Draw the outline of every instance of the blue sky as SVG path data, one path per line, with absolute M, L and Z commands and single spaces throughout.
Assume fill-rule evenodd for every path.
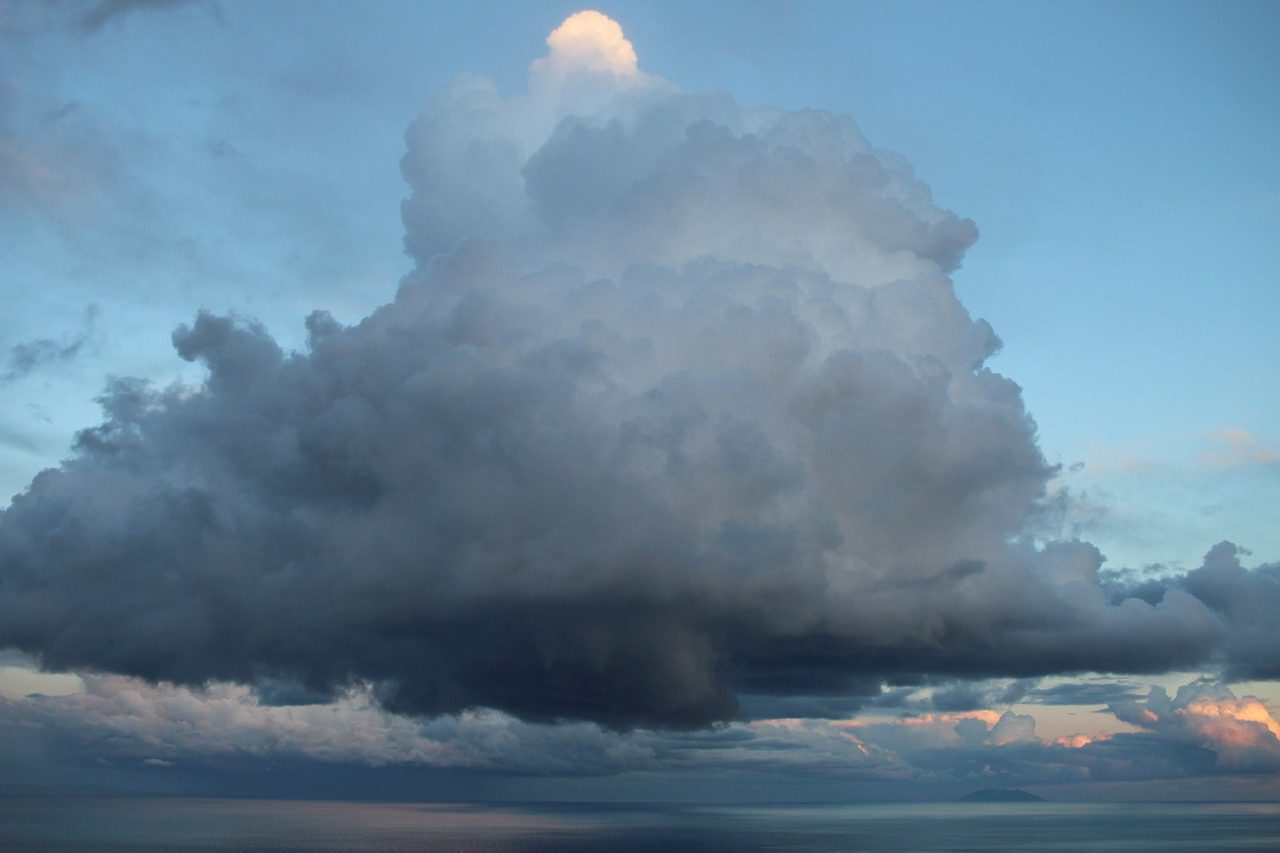
M 1280 164 L 1277 160 L 1280 8 L 1273 3 L 616 3 L 596 7 L 622 25 L 641 70 L 691 93 L 728 93 L 742 108 L 815 109 L 849 115 L 873 146 L 905 157 L 940 209 L 975 221 L 979 236 L 951 275 L 960 304 L 992 326 L 1004 345 L 986 364 L 1018 384 L 1045 460 L 1061 469 L 1043 479 L 1053 496 L 1013 531 L 1043 542 L 1080 537 L 1099 546 L 1109 569 L 1159 567 L 1144 577 L 1183 578 L 1222 539 L 1239 545 L 1244 566 L 1280 561 L 1280 396 L 1275 392 L 1280 310 Z M 308 312 L 322 308 L 343 324 L 358 324 L 433 266 L 406 253 L 402 201 L 428 193 L 429 167 L 418 173 L 409 125 L 460 72 L 489 78 L 504 97 L 521 94 L 548 32 L 579 7 L 571 3 L 371 4 L 358 12 L 346 2 L 69 4 L 0 3 L 0 295 L 0 507 L 71 453 L 76 432 L 102 420 L 97 398 L 122 403 L 115 376 L 187 385 L 150 405 L 176 411 L 215 365 L 203 346 L 220 328 L 193 319 L 200 309 L 257 319 L 284 350 L 306 348 Z M 591 765 L 616 760 L 612 731 L 548 733 L 487 716 L 412 734 L 377 707 L 366 683 L 341 701 L 394 763 L 459 740 L 463 767 L 491 769 L 495 732 L 514 730 L 532 746 L 530 762 L 572 740 Z M 983 681 L 953 707 L 903 692 L 904 709 L 954 715 L 920 725 L 951 746 L 975 751 L 1024 742 L 1015 719 L 955 716 L 999 706 L 1038 717 L 1044 751 L 1102 702 L 1061 703 L 1040 687 Z M 1194 686 L 1195 668 L 1135 667 L 1152 680 L 1100 680 L 1111 711 L 1102 729 L 1174 741 L 1218 735 L 1194 710 L 1212 701 L 1248 714 L 1242 699 Z M 76 710 L 22 710 L 52 729 L 110 711 L 132 689 L 163 710 L 184 703 L 181 686 L 146 687 L 114 681 L 41 682 L 19 655 L 0 674 L 10 696 L 35 688 L 84 696 Z M 882 769 L 934 746 L 885 729 L 868 730 L 869 762 Z M 793 733 L 796 750 L 819 753 L 842 733 L 811 721 Z M 1273 686 L 1253 669 L 1236 680 L 1268 700 Z M 725 739 L 774 737 L 764 722 L 722 734 Z M 741 540 L 762 554 L 777 544 L 769 527 Z M 656 736 L 625 747 L 667 756 L 675 747 Z M 738 757 L 708 760 L 705 773 L 736 773 Z M 324 753 L 320 723 L 314 741 L 298 736 L 302 756 Z M 249 704 L 258 700 L 224 685 L 221 702 Z M 985 731 L 966 740 L 964 720 L 981 720 Z M 245 733 L 209 730 L 208 738 L 237 742 Z M 257 726 L 277 725 L 264 699 Z M 728 755 L 727 741 L 706 746 L 707 755 Z M 1146 695 L 1151 682 L 1175 696 Z M 661 761 L 643 772 L 671 773 Z

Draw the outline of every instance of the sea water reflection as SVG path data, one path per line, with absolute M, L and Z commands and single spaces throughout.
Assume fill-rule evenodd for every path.
M 33 798 L 0 800 L 0 850 L 168 850 L 341 851 L 345 850 L 538 851 L 563 850 L 665 851 L 736 850 L 838 851 L 1231 850 L 1280 850 L 1280 804 L 1054 804 L 917 804 L 883 805 L 695 806 L 592 804 L 522 804 L 482 805 L 192 799 L 87 799 Z

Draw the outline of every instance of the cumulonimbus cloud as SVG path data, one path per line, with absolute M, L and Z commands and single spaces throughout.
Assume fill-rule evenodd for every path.
M 209 368 L 204 386 L 161 388 L 121 379 L 103 394 L 104 422 L 81 433 L 74 458 L 40 475 L 0 518 L 0 643 L 32 652 L 49 668 L 88 668 L 180 683 L 290 684 L 322 696 L 369 682 L 386 709 L 428 716 L 489 707 L 532 721 L 589 720 L 613 727 L 694 727 L 743 715 L 742 696 L 781 701 L 876 695 L 885 682 L 1089 671 L 1156 672 L 1259 654 L 1268 641 L 1223 583 L 1277 590 L 1276 573 L 1214 568 L 1140 599 L 1099 584 L 1100 553 L 1087 543 L 1034 541 L 1052 471 L 1015 383 L 984 366 L 1000 342 L 958 302 L 950 276 L 977 235 L 974 224 L 936 206 L 905 160 L 871 146 L 847 117 L 743 108 L 726 95 L 691 95 L 626 63 L 625 37 L 602 24 L 551 44 L 525 95 L 506 98 L 484 79 L 463 77 L 436 97 L 407 133 L 405 243 L 416 264 L 392 300 L 352 327 L 312 313 L 307 351 L 287 353 L 253 320 L 202 313 L 172 334 L 177 354 Z

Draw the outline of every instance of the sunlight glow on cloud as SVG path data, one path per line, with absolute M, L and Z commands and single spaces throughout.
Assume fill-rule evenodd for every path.
M 625 36 L 621 26 L 611 18 L 595 10 L 582 10 L 566 18 L 545 40 L 550 50 L 549 56 L 533 62 L 532 73 L 545 72 L 560 76 L 572 70 L 583 70 L 625 76 L 638 74 L 636 51 Z
M 1258 437 L 1243 429 L 1236 427 L 1227 427 L 1215 432 L 1212 437 L 1215 443 L 1214 447 L 1204 453 L 1203 458 L 1208 464 L 1225 467 L 1251 465 L 1273 465 L 1280 464 L 1280 453 L 1264 444 Z
M 1180 687 L 1172 700 L 1162 688 L 1153 688 L 1145 702 L 1124 701 L 1112 703 L 1111 710 L 1119 719 L 1155 733 L 1171 742 L 1189 744 L 1208 750 L 1215 756 L 1217 766 L 1228 769 L 1255 771 L 1280 769 L 1280 725 L 1263 702 L 1255 696 L 1238 697 L 1224 684 L 1202 680 Z
M 1280 741 L 1280 726 L 1263 703 L 1255 698 L 1248 697 L 1237 700 L 1219 700 L 1203 699 L 1194 701 L 1184 710 L 1184 714 L 1201 716 L 1211 718 L 1220 718 L 1260 724 Z
M 1051 744 L 1071 749 L 1079 749 L 1098 742 L 1109 740 L 1113 736 L 1109 733 L 1104 732 L 1092 735 L 1084 734 L 1077 734 L 1062 736 L 1054 739 Z
M 1210 743 L 1224 765 L 1238 765 L 1256 762 L 1258 754 L 1269 755 L 1273 761 L 1280 756 L 1280 726 L 1265 705 L 1253 696 L 1240 699 L 1218 699 L 1204 698 L 1195 700 L 1176 712 L 1186 725 Z

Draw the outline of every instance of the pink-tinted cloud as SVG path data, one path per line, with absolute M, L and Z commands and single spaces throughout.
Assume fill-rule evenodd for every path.
M 1257 465 L 1280 465 L 1280 452 L 1250 432 L 1237 427 L 1227 427 L 1212 433 L 1213 446 L 1204 452 L 1202 459 L 1210 465 L 1226 467 Z

